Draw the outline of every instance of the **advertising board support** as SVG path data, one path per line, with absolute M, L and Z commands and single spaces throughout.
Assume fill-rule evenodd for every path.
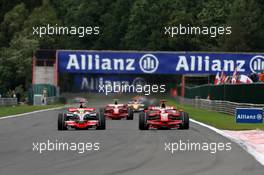
M 184 97 L 185 95 L 185 75 L 182 75 L 181 85 L 182 83 L 181 90 L 181 97 Z
M 32 84 L 35 84 L 35 72 L 36 60 L 35 55 L 32 60 Z
M 58 86 L 58 82 L 59 84 L 58 79 L 58 75 L 59 77 L 58 72 L 58 60 L 57 53 L 56 51 L 56 56 L 54 66 L 53 64 L 54 70 L 54 84 L 57 88 Z

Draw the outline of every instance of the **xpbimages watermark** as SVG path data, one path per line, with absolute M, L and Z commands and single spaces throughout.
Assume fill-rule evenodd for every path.
M 42 37 L 46 35 L 74 35 L 80 38 L 90 35 L 99 35 L 100 33 L 100 27 L 98 26 L 77 26 L 79 27 L 73 26 L 58 26 L 58 24 L 53 25 L 47 24 L 48 25 L 40 26 L 36 26 L 32 27 L 32 34 L 37 36 Z
M 100 143 L 96 142 L 95 143 L 89 142 L 77 142 L 79 143 L 73 142 L 63 142 L 56 140 L 54 141 L 48 140 L 45 142 L 33 142 L 32 145 L 32 150 L 35 152 L 39 152 L 37 153 L 41 154 L 45 152 L 49 152 L 60 151 L 58 152 L 65 151 L 71 151 L 76 152 L 80 154 L 91 151 L 99 151 L 100 149 Z
M 112 86 L 112 84 L 99 84 L 99 93 L 103 93 L 106 95 L 108 95 L 110 93 L 142 93 L 145 95 L 149 95 L 153 93 L 165 93 L 166 89 L 164 88 L 167 86 L 163 85 L 158 85 L 154 84 L 152 85 L 144 84 L 146 85 L 135 84 L 137 85 L 131 84 L 132 85 L 126 84 L 119 84 L 114 82 Z
M 190 26 L 189 24 L 185 25 L 179 24 L 180 25 L 172 26 L 165 26 L 164 29 L 164 35 L 166 35 L 172 37 L 183 35 L 206 35 L 211 37 L 212 38 L 219 37 L 217 36 L 224 35 L 231 35 L 232 33 L 232 27 L 230 26 Z
M 225 143 L 221 142 L 218 143 L 214 142 L 209 143 L 207 142 L 190 142 L 190 140 L 184 141 L 180 140 L 177 142 L 165 142 L 164 145 L 164 150 L 173 154 L 177 152 L 194 151 L 208 152 L 212 154 L 223 151 L 231 151 L 232 149 L 232 143 L 230 142 Z

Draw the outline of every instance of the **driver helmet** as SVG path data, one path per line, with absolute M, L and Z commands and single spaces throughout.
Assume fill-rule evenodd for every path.
M 84 108 L 84 106 L 82 102 L 81 101 L 79 108 Z
M 161 107 L 162 108 L 166 108 L 166 106 L 164 102 L 162 102 Z

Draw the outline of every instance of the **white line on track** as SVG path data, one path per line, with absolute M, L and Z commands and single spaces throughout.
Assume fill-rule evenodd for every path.
M 258 152 L 250 145 L 237 138 L 230 135 L 226 133 L 222 130 L 218 129 L 214 127 L 200 122 L 193 119 L 190 119 L 190 121 L 199 125 L 207 128 L 227 138 L 241 146 L 241 147 L 255 158 L 258 162 L 264 166 L 264 155 Z
M 63 106 L 64 107 L 59 107 L 46 109 L 34 111 L 30 112 L 24 113 L 13 115 L 2 117 L 0 117 L 0 120 L 4 119 L 13 118 L 21 116 L 29 116 L 31 114 L 42 112 L 44 112 L 54 110 L 61 109 L 65 107 Z

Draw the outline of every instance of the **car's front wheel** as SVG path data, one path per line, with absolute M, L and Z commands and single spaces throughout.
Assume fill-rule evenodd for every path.
M 127 120 L 133 120 L 133 110 L 130 108 L 128 108 L 128 113 Z
M 180 128 L 178 129 L 189 129 L 189 117 L 188 113 L 184 112 L 181 112 L 181 116 L 182 124 L 180 124 Z
M 147 130 L 148 128 L 147 123 L 146 116 L 144 112 L 140 112 L 139 115 L 139 129 L 142 130 Z
M 63 114 L 64 113 L 59 113 L 58 116 L 58 130 L 67 130 L 67 128 L 65 124 L 65 118 Z

